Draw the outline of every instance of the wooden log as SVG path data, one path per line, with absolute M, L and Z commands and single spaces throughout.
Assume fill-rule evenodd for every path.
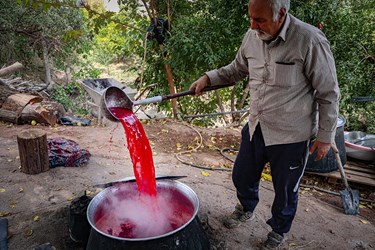
M 24 69 L 24 67 L 21 63 L 17 62 L 13 64 L 4 68 L 0 69 L 0 76 L 4 76 L 20 70 Z
M 36 129 L 31 129 L 20 132 L 17 137 L 19 153 L 21 164 L 21 172 L 28 174 L 37 174 L 49 170 L 48 146 L 46 133 L 44 131 Z
M 2 108 L 8 110 L 16 112 L 17 114 L 21 114 L 22 111 L 25 107 L 27 105 L 30 103 L 37 103 L 42 101 L 43 97 L 36 95 L 18 93 L 10 96 L 6 99 L 2 106 Z
M 64 107 L 60 104 L 56 102 L 43 101 L 39 103 L 29 104 L 24 108 L 21 114 L 21 119 L 24 123 L 28 123 L 33 120 L 34 120 L 39 123 L 52 125 L 52 126 L 58 123 L 59 116 L 60 117 L 61 117 L 65 115 L 65 111 Z
M 9 122 L 13 123 L 18 124 L 19 117 L 17 113 L 16 112 L 7 110 L 0 108 L 0 121 Z

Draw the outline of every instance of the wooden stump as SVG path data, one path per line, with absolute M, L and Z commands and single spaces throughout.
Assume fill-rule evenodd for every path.
M 19 153 L 21 164 L 21 172 L 28 174 L 37 174 L 49 170 L 48 146 L 46 133 L 44 131 L 36 129 L 31 129 L 20 132 L 17 137 Z

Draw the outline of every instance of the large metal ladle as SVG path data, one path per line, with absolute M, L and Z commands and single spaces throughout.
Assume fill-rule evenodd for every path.
M 134 106 L 160 102 L 162 101 L 184 96 L 189 95 L 194 95 L 196 91 L 190 90 L 176 93 L 163 96 L 158 96 L 147 98 L 142 100 L 132 101 L 124 91 L 119 88 L 114 86 L 109 86 L 104 92 L 102 96 L 102 100 L 100 106 L 102 114 L 110 121 L 118 122 L 118 120 L 113 114 L 110 110 L 110 108 L 118 107 L 127 109 L 132 110 Z M 218 85 L 205 87 L 202 91 L 203 92 L 219 89 L 231 86 L 234 84 L 228 84 L 226 85 Z

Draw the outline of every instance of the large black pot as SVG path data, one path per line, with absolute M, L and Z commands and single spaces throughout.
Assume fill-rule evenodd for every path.
M 334 171 L 338 169 L 338 165 L 336 161 L 335 155 L 331 147 L 325 158 L 319 161 L 315 161 L 316 156 L 316 152 L 309 156 L 308 161 L 306 167 L 306 171 L 312 172 L 316 172 L 325 173 Z M 344 135 L 344 126 L 346 122 L 345 118 L 339 114 L 337 125 L 335 137 L 335 142 L 338 149 L 342 165 L 346 165 L 345 164 L 347 160 L 346 155 Z
M 180 202 L 184 204 L 187 200 L 192 205 L 194 210 L 190 219 L 185 224 L 174 230 L 164 234 L 145 238 L 125 238 L 112 235 L 107 232 L 101 231 L 96 225 L 95 220 L 96 212 L 100 211 L 102 206 L 110 196 L 122 196 L 123 194 L 119 188 L 119 186 L 113 186 L 105 189 L 93 198 L 88 207 L 87 216 L 89 222 L 92 228 L 86 249 L 90 250 L 103 249 L 150 250 L 148 249 L 189 250 L 201 250 L 210 249 L 210 246 L 208 238 L 202 226 L 198 217 L 199 201 L 197 196 L 193 190 L 186 185 L 174 180 L 157 180 L 157 190 L 168 188 L 174 197 L 173 202 Z M 136 187 L 136 183 L 129 183 L 119 184 L 122 185 L 126 185 Z M 183 197 L 182 202 L 181 197 Z

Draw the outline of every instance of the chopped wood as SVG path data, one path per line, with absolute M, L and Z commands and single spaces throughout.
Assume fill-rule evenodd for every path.
M 44 102 L 30 104 L 26 106 L 23 110 L 21 114 L 21 121 L 26 122 L 34 120 L 39 123 L 52 125 L 52 126 L 58 123 L 59 118 L 65 115 L 65 110 L 63 106 L 61 104 L 54 102 L 42 101 Z
M 8 75 L 14 72 L 19 71 L 23 69 L 24 69 L 24 67 L 21 63 L 17 62 L 13 64 L 4 68 L 0 69 L 0 76 L 3 76 Z
M 37 96 L 33 95 L 18 93 L 19 94 L 14 94 L 8 97 L 5 101 L 2 106 L 2 109 L 7 109 L 5 110 L 13 111 L 20 114 L 25 107 L 30 103 L 35 103 L 40 102 L 44 99 L 40 96 Z
M 0 108 L 0 120 L 5 122 L 9 122 L 17 124 L 19 123 L 19 114 L 15 113 L 17 112 L 7 110 Z

